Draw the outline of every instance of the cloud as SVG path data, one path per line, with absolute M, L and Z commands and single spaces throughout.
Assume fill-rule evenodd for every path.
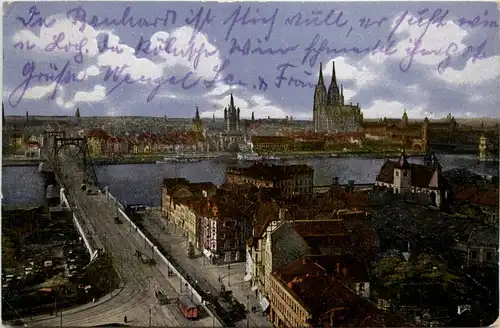
M 484 59 L 472 63 L 472 59 L 468 61 L 466 66 L 461 70 L 457 70 L 452 68 L 448 68 L 438 77 L 450 83 L 457 84 L 476 84 L 483 83 L 490 80 L 497 79 L 498 81 L 500 66 L 500 56 L 495 56 Z
M 26 91 L 23 98 L 25 99 L 29 99 L 36 100 L 44 98 L 46 96 L 51 95 L 54 91 L 56 86 L 56 82 L 54 82 L 48 85 L 34 86 L 26 90 Z M 60 94 L 64 92 L 64 88 L 60 85 L 56 94 Z
M 397 118 L 401 117 L 406 108 L 409 118 L 421 118 L 423 113 L 422 108 L 416 108 L 408 109 L 403 103 L 396 101 L 391 101 L 375 100 L 372 106 L 368 108 L 363 110 L 364 116 L 374 118 L 386 117 L 391 118 Z
M 265 118 L 269 117 L 274 118 L 284 118 L 291 115 L 284 110 L 284 109 L 271 103 L 267 98 L 261 95 L 254 95 L 248 101 L 233 95 L 235 106 L 240 108 L 240 118 L 250 118 L 253 111 L 256 118 Z M 230 102 L 230 94 L 220 99 L 213 99 L 213 103 L 220 109 L 213 111 L 203 111 L 200 115 L 205 118 L 210 118 L 215 114 L 216 117 L 220 118 L 224 117 L 224 108 L 228 106 Z
M 214 75 L 214 67 L 219 67 L 221 63 L 218 54 L 217 48 L 209 42 L 206 36 L 200 32 L 196 32 L 189 26 L 185 26 L 174 30 L 170 33 L 162 31 L 154 34 L 150 39 L 151 45 L 151 50 L 156 48 L 163 49 L 167 46 L 165 43 L 169 38 L 176 41 L 171 43 L 171 47 L 172 51 L 161 51 L 158 56 L 165 60 L 161 62 L 166 68 L 181 67 L 193 72 L 197 76 L 204 78 L 208 78 Z M 191 43 L 189 42 L 194 32 L 195 36 Z M 177 52 L 177 55 L 172 54 Z
M 87 58 L 96 56 L 98 53 L 97 41 L 96 39 L 97 33 L 92 27 L 88 26 L 82 31 L 79 30 L 81 23 L 73 24 L 71 20 L 64 18 L 60 15 L 54 15 L 45 19 L 48 21 L 55 20 L 55 24 L 49 27 L 41 26 L 38 37 L 28 29 L 21 29 L 13 35 L 12 39 L 14 44 L 27 41 L 31 44 L 35 46 L 31 51 L 36 51 L 41 53 L 52 54 L 65 57 L 68 56 L 74 56 L 80 53 L 82 62 Z M 50 46 L 58 39 L 59 47 Z M 22 49 L 18 45 L 17 49 L 27 51 L 25 46 Z
M 327 89 L 330 83 L 329 79 L 331 78 L 332 72 L 333 62 L 335 62 L 335 65 L 337 80 L 338 83 L 345 83 L 342 81 L 352 81 L 355 87 L 359 88 L 372 82 L 376 80 L 377 76 L 374 74 L 372 65 L 369 65 L 370 61 L 363 60 L 355 62 L 350 62 L 344 57 L 338 57 L 332 60 L 331 60 L 324 66 L 323 71 L 324 76 L 328 76 L 325 82 Z M 319 70 L 316 75 L 319 76 Z M 346 90 L 344 87 L 344 92 Z
M 90 66 L 78 73 L 77 77 L 81 80 L 82 79 L 83 79 L 85 75 L 85 79 L 88 79 L 89 77 L 98 76 L 101 72 L 98 66 L 94 65 L 92 65 Z
M 112 51 L 107 51 L 99 55 L 97 59 L 97 65 L 101 67 L 105 66 L 109 66 L 111 69 L 125 67 L 121 74 L 124 76 L 128 73 L 132 79 L 139 79 L 143 76 L 147 79 L 159 79 L 162 75 L 162 69 L 150 60 L 145 58 L 137 58 L 135 55 L 135 49 L 119 42 L 120 38 L 111 32 L 106 32 L 109 37 L 108 47 L 113 47 L 120 50 L 116 52 Z
M 75 102 L 96 102 L 105 99 L 106 89 L 104 86 L 99 85 L 95 85 L 93 90 L 90 92 L 80 91 L 76 93 L 72 101 Z

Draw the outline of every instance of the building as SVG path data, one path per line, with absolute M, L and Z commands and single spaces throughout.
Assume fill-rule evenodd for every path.
M 252 136 L 251 139 L 254 151 L 260 154 L 273 153 L 285 153 L 294 150 L 294 146 L 295 142 L 294 138 L 286 136 Z
M 28 157 L 40 158 L 41 147 L 38 141 L 34 140 L 30 140 L 26 143 L 25 148 L 25 156 Z
M 275 271 L 270 277 L 270 318 L 274 325 L 280 327 L 300 327 L 381 326 L 365 320 L 382 315 L 375 307 L 362 299 L 370 296 L 370 281 L 368 271 L 365 265 L 348 256 L 305 256 Z M 366 311 L 365 313 L 358 312 L 362 304 Z
M 267 234 L 264 247 L 265 255 L 263 258 L 264 268 L 264 282 L 263 289 L 268 296 L 270 292 L 270 284 L 269 280 L 272 273 L 273 272 L 287 264 L 310 253 L 310 248 L 306 241 L 301 236 L 294 227 L 290 221 L 281 221 L 271 232 Z
M 106 150 L 105 149 L 105 143 L 109 136 L 105 130 L 101 129 L 93 129 L 89 131 L 88 131 L 86 135 L 88 144 L 89 151 L 91 156 L 100 156 L 104 154 Z
M 193 120 L 193 128 L 192 126 L 193 131 L 197 133 L 202 135 L 204 134 L 204 130 L 203 123 L 200 117 L 198 107 L 196 107 L 196 112 L 195 116 Z
M 313 220 L 295 220 L 290 223 L 294 229 L 309 247 L 309 254 L 334 255 L 338 255 L 352 253 L 353 245 L 353 241 L 352 237 L 345 228 L 343 219 L 317 219 Z
M 264 310 L 269 296 L 269 274 L 278 268 L 306 253 L 316 255 L 330 255 L 353 254 L 367 262 L 371 257 L 376 243 L 373 229 L 369 229 L 357 219 L 360 215 L 365 219 L 365 212 L 345 210 L 347 202 L 334 200 L 337 195 L 326 193 L 314 195 L 312 199 L 296 199 L 292 201 L 278 200 L 271 200 L 260 203 L 255 215 L 252 238 L 247 241 L 247 267 L 245 281 L 251 281 L 252 289 L 256 294 Z M 352 233 L 347 231 L 352 229 Z
M 203 203 L 206 203 L 208 197 L 215 192 L 216 188 L 213 184 L 208 182 L 200 183 L 192 183 L 183 178 L 171 178 L 163 180 L 162 195 L 162 214 L 165 219 L 183 230 L 187 233 L 188 241 L 196 247 L 201 247 L 199 240 L 199 222 L 200 213 L 198 210 Z
M 376 178 L 375 189 L 388 189 L 395 194 L 402 194 L 414 197 L 420 196 L 419 199 L 427 199 L 431 205 L 439 207 L 443 205 L 449 200 L 450 188 L 448 183 L 442 174 L 441 167 L 436 159 L 430 165 L 422 165 L 413 163 L 409 163 L 404 150 L 403 150 L 399 159 L 397 162 L 389 160 L 385 162 Z
M 452 195 L 453 207 L 455 211 L 471 217 L 483 217 L 487 223 L 497 225 L 499 220 L 499 193 L 498 188 L 491 183 L 483 182 L 478 185 L 467 185 L 459 186 L 453 189 Z
M 219 134 L 220 142 L 219 150 L 239 151 L 240 147 L 244 146 L 245 142 L 245 135 L 241 129 L 240 118 L 240 108 L 235 106 L 234 101 L 233 94 L 231 94 L 229 107 L 224 107 L 224 119 L 225 131 Z
M 255 187 L 248 188 L 239 186 L 238 188 L 220 188 L 212 195 L 207 198 L 202 206 L 195 209 L 199 217 L 199 244 L 205 256 L 211 259 L 213 263 L 222 264 L 244 261 L 246 253 L 245 242 L 251 235 L 251 227 L 256 200 L 255 196 L 258 192 Z
M 227 173 L 227 182 L 233 184 L 243 184 L 248 183 L 258 187 L 271 188 L 278 188 L 281 192 L 282 197 L 289 198 L 298 195 L 312 195 L 313 189 L 314 170 L 310 166 L 304 165 L 277 165 L 262 163 L 256 163 L 251 166 L 244 168 L 238 167 L 228 168 Z
M 330 133 L 360 131 L 363 123 L 363 115 L 358 104 L 354 106 L 352 103 L 348 105 L 344 104 L 343 86 L 339 89 L 337 83 L 335 69 L 335 64 L 333 61 L 332 74 L 332 80 L 327 93 L 323 78 L 322 66 L 321 62 L 318 82 L 315 89 L 313 108 L 313 123 L 315 132 Z
M 480 228 L 480 229 L 472 231 L 469 236 L 468 245 L 465 245 L 467 250 L 466 259 L 466 266 L 489 263 L 490 264 L 498 264 L 499 234 L 498 229 L 484 228 Z
M 426 152 L 428 147 L 429 135 L 429 129 L 431 124 L 426 117 L 423 122 L 410 122 L 407 112 L 405 109 L 401 119 L 390 119 L 384 118 L 378 121 L 373 122 L 363 121 L 363 131 L 366 139 L 369 140 L 378 141 L 380 145 L 386 146 L 389 148 L 397 147 L 398 148 L 402 146 L 406 149 L 410 149 L 415 152 Z

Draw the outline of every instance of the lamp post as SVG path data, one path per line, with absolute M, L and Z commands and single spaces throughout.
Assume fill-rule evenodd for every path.
M 153 326 L 152 325 L 152 311 L 150 307 L 149 309 L 149 327 Z

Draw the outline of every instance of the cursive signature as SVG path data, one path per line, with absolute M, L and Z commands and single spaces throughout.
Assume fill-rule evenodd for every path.
M 22 70 L 22 75 L 25 79 L 13 90 L 9 96 L 9 104 L 14 108 L 18 106 L 23 99 L 29 87 L 31 86 L 32 82 L 55 82 L 54 88 L 52 92 L 49 96 L 50 100 L 54 100 L 60 87 L 60 86 L 69 84 L 82 82 L 85 78 L 85 72 L 83 78 L 78 78 L 77 75 L 70 70 L 70 61 L 68 60 L 60 70 L 55 64 L 49 64 L 51 72 L 36 72 L 36 66 L 34 61 L 30 61 L 25 64 Z

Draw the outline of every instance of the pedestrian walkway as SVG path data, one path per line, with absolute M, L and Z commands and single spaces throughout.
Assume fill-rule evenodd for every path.
M 246 266 L 246 262 L 240 262 L 227 265 L 213 265 L 198 249 L 196 252 L 196 258 L 192 259 L 188 258 L 188 245 L 187 238 L 182 235 L 187 235 L 181 228 L 177 227 L 163 219 L 159 211 L 148 211 L 145 216 L 143 223 L 145 227 L 164 247 L 183 269 L 191 275 L 196 280 L 204 280 L 216 290 L 220 291 L 220 279 L 227 290 L 231 290 L 235 298 L 248 309 L 255 307 L 258 311 L 254 313 L 250 311 L 249 316 L 250 326 L 255 327 L 272 327 L 272 323 L 268 319 L 263 313 L 256 295 L 251 290 L 250 282 L 245 282 L 244 279 Z

